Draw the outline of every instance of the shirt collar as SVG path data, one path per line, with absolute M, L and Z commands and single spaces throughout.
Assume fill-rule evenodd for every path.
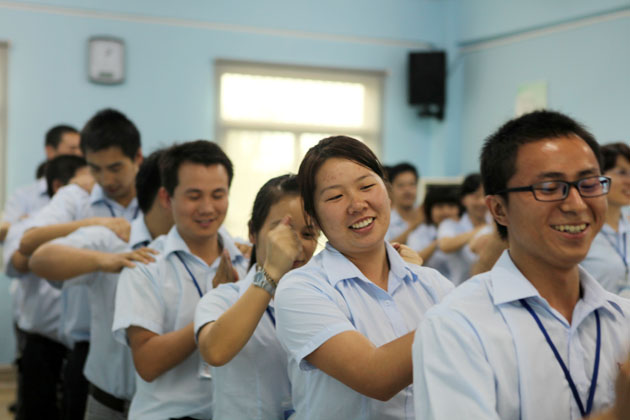
M 492 286 L 490 292 L 495 305 L 499 305 L 512 302 L 531 297 L 537 297 L 543 300 L 538 291 L 533 285 L 521 272 L 515 265 L 510 256 L 506 249 L 489 273 L 492 281 Z M 620 312 L 623 317 L 623 312 L 620 307 L 608 299 L 609 295 L 597 281 L 587 272 L 583 268 L 578 266 L 579 272 L 580 283 L 582 287 L 583 294 L 581 298 L 582 303 L 586 305 L 592 310 L 600 308 L 605 308 L 614 315 Z
M 188 254 L 193 255 L 185 242 L 179 233 L 175 224 L 168 233 L 164 247 L 164 255 L 168 255 L 174 252 L 182 251 Z M 221 242 L 223 244 L 223 248 L 227 250 L 230 256 L 231 261 L 234 263 L 244 258 L 243 256 L 234 243 L 227 235 L 223 235 L 219 232 L 218 234 Z
M 630 222 L 622 215 L 620 218 L 618 228 L 618 232 L 615 232 L 611 226 L 606 223 L 603 225 L 601 230 L 603 234 L 606 234 L 612 236 L 617 236 L 618 234 L 622 234 L 630 232 Z
M 142 243 L 148 244 L 155 238 L 152 238 L 149 230 L 144 219 L 144 215 L 140 212 L 138 216 L 131 223 L 131 229 L 129 245 L 133 248 Z
M 117 202 L 109 198 L 104 192 L 101 186 L 97 184 L 95 184 L 92 189 L 89 200 L 90 205 L 93 205 L 101 203 L 106 203 L 113 208 L 117 208 L 123 210 L 131 208 L 135 208 L 139 205 L 137 203 L 137 199 L 135 196 L 126 208 L 122 206 Z
M 326 273 L 330 283 L 334 286 L 340 281 L 354 278 L 359 279 L 365 282 L 372 283 L 353 263 L 331 245 L 328 241 L 323 252 L 323 267 Z M 409 275 L 413 279 L 413 274 L 397 251 L 388 242 L 384 242 L 386 247 L 386 251 L 390 266 L 390 271 L 397 278 L 402 279 Z M 393 287 L 389 289 L 393 290 Z

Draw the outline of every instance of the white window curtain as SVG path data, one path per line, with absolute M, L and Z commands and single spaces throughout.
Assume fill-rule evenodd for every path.
M 230 196 L 230 207 L 225 225 L 229 232 L 238 237 L 247 238 L 247 225 L 255 195 L 261 186 L 270 178 L 290 172 L 297 173 L 299 164 L 307 150 L 321 139 L 331 135 L 342 134 L 354 137 L 366 143 L 378 156 L 381 148 L 381 107 L 382 87 L 384 74 L 379 72 L 348 71 L 280 66 L 227 61 L 218 61 L 215 66 L 217 83 L 217 140 L 233 162 L 235 170 Z

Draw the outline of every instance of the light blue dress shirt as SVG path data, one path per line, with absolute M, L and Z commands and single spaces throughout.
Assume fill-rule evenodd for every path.
M 417 252 L 421 251 L 430 245 L 434 241 L 437 239 L 437 226 L 423 223 L 411 232 L 408 237 L 407 244 L 409 247 Z M 439 271 L 441 274 L 450 279 L 449 261 L 448 256 L 436 246 L 435 250 L 429 259 L 423 263 L 423 266 L 433 268 Z
M 135 370 L 130 349 L 115 340 L 111 330 L 114 314 L 115 297 L 119 274 L 115 273 L 96 272 L 86 274 L 71 280 L 71 286 L 84 285 L 88 287 L 91 318 L 90 326 L 91 338 L 91 343 L 84 370 L 84 375 L 92 384 L 118 398 L 130 401 L 135 391 Z M 72 247 L 111 253 L 117 253 L 128 252 L 139 244 L 145 244 L 151 242 L 151 238 L 141 213 L 132 223 L 130 239 L 129 243 L 124 242 L 112 231 L 102 226 L 90 226 L 82 228 L 63 238 L 58 238 L 52 242 Z
M 13 224 L 26 217 L 31 216 L 49 202 L 49 197 L 47 193 L 47 186 L 45 178 L 41 178 L 33 183 L 17 189 L 7 200 L 4 210 L 3 219 Z
M 365 277 L 357 267 L 328 243 L 325 249 L 304 266 L 291 271 L 284 276 L 276 292 L 277 333 L 280 341 L 287 351 L 289 376 L 292 386 L 293 403 L 296 411 L 295 420 L 308 419 L 380 420 L 413 419 L 413 398 L 412 386 L 407 387 L 385 403 L 362 395 L 308 363 L 305 358 L 335 335 L 348 331 L 357 331 L 365 336 L 376 346 L 382 346 L 416 329 L 428 308 L 440 301 L 454 286 L 435 270 L 406 263 L 389 243 L 385 243 L 390 266 L 387 291 L 380 288 Z
M 409 226 L 408 222 L 404 220 L 396 210 L 392 208 L 390 216 L 390 223 L 386 235 L 386 240 L 390 241 L 402 234 Z
M 19 188 L 8 198 L 3 212 L 2 219 L 13 225 L 26 218 L 32 216 L 48 203 L 50 199 L 47 193 L 47 186 L 44 178 L 41 178 L 33 183 Z M 8 275 L 12 279 L 9 289 L 12 305 L 14 321 L 19 324 L 19 319 L 23 311 L 25 287 L 27 282 L 35 283 L 31 281 L 22 281 L 17 278 L 21 275 L 13 273 Z M 13 240 L 17 242 L 17 246 L 13 245 L 10 253 L 4 252 L 5 270 L 13 270 L 8 267 L 11 255 L 18 249 L 21 235 L 24 232 L 22 227 L 19 238 L 15 229 L 13 235 Z M 9 232 L 5 238 L 4 251 L 9 247 Z M 30 284 L 28 288 L 30 294 L 35 290 L 34 285 Z M 38 291 L 38 293 L 46 293 L 45 285 L 44 288 Z M 56 317 L 60 315 L 57 312 Z
M 270 317 L 274 316 L 273 299 L 268 306 L 272 316 L 265 312 L 248 342 L 234 358 L 224 366 L 212 368 L 214 412 L 212 420 L 284 420 L 292 411 L 290 387 L 287 371 L 287 355 L 276 337 L 275 320 Z M 195 316 L 195 335 L 207 323 L 215 321 L 241 297 L 252 283 L 256 270 L 253 266 L 244 279 L 236 283 L 222 285 L 206 294 L 198 304 Z
M 116 294 L 115 313 L 112 329 L 117 340 L 126 344 L 126 329 L 131 326 L 138 326 L 159 335 L 178 330 L 193 322 L 195 309 L 201 297 L 190 275 L 178 255 L 182 258 L 194 276 L 203 295 L 211 289 L 213 279 L 219 264 L 219 257 L 210 266 L 192 253 L 174 226 L 166 236 L 156 239 L 165 242 L 161 245 L 150 244 L 149 247 L 162 247 L 163 251 L 154 262 L 147 265 L 139 264 L 133 269 L 124 269 L 121 273 Z M 166 418 L 187 416 L 202 419 L 212 418 L 212 380 L 199 374 L 203 365 L 198 351 L 194 351 L 188 358 L 151 382 L 146 382 L 137 375 L 136 392 L 130 405 L 129 419 L 162 420 Z M 232 242 L 223 237 L 223 244 L 230 254 L 233 266 L 244 276 L 246 261 Z
M 138 205 L 135 197 L 126 208 L 106 197 L 101 187 L 97 183 L 89 194 L 77 185 L 69 185 L 62 188 L 57 192 L 49 204 L 40 211 L 29 227 L 37 227 L 69 222 L 94 217 L 122 217 L 130 221 L 138 215 Z M 84 285 L 79 285 L 71 288 L 69 282 L 64 282 L 61 299 L 62 303 L 61 326 L 60 336 L 63 342 L 71 349 L 77 341 L 90 341 L 90 310 L 88 288 Z
M 33 272 L 20 273 L 14 268 L 11 262 L 11 257 L 18 249 L 21 238 L 29 221 L 28 218 L 12 224 L 6 238 L 3 250 L 3 255 L 5 263 L 5 271 L 8 276 L 15 279 L 19 284 L 13 304 L 16 311 L 15 319 L 19 328 L 27 332 L 41 335 L 55 341 L 60 341 L 59 332 L 61 309 L 61 290 L 52 286 L 49 282 L 37 276 Z
M 449 278 L 456 286 L 467 280 L 470 276 L 470 271 L 473 264 L 478 258 L 476 254 L 472 252 L 468 243 L 458 250 L 450 253 L 446 253 L 450 274 Z M 475 228 L 466 212 L 458 221 L 450 218 L 441 222 L 438 228 L 437 234 L 437 238 L 452 237 L 471 231 Z
M 630 297 L 630 280 L 629 276 L 630 254 L 630 224 L 624 216 L 619 220 L 618 232 L 615 232 L 610 225 L 604 224 L 602 228 L 592 242 L 591 247 L 587 256 L 580 265 L 596 278 L 605 289 L 613 293 L 621 295 L 625 297 Z
M 596 342 L 596 322 L 594 311 L 598 310 L 601 320 L 601 349 L 599 373 L 593 408 L 593 414 L 613 404 L 615 396 L 614 384 L 618 371 L 618 362 L 625 362 L 630 345 L 630 302 L 606 291 L 587 272 L 580 268 L 582 296 L 574 308 L 571 325 L 541 297 L 532 284 L 520 273 L 506 250 L 491 271 L 475 276 L 456 289 L 441 303 L 428 312 L 415 337 L 413 349 L 414 377 L 414 397 L 417 420 L 445 419 L 560 420 L 580 420 L 581 415 L 559 364 L 534 319 L 518 300 L 525 299 L 541 320 L 574 380 L 582 401 L 586 401 L 593 372 Z

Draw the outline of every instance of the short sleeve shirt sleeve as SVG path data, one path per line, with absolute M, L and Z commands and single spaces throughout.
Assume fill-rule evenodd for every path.
M 149 265 L 138 265 L 134 268 L 127 268 L 122 271 L 118 281 L 116 293 L 114 318 L 112 330 L 117 341 L 127 345 L 126 329 L 131 326 L 137 326 L 158 334 L 164 334 L 163 324 L 165 307 L 161 292 L 155 280 L 160 277 L 156 262 Z
M 475 332 L 466 321 L 455 313 L 442 313 L 436 316 L 436 308 L 429 311 L 426 318 L 416 333 L 412 351 L 413 363 L 415 416 L 417 420 L 474 418 L 479 419 L 499 420 L 499 416 L 495 408 L 497 404 L 495 392 L 494 376 L 490 366 L 484 355 L 482 346 L 475 338 Z
M 275 299 L 277 322 L 277 334 L 280 341 L 291 357 L 298 361 L 302 369 L 310 369 L 313 367 L 303 359 L 335 335 L 347 331 L 356 330 L 350 320 L 350 314 L 343 309 L 343 299 L 329 283 L 308 276 L 303 272 L 296 274 L 289 273 L 283 278 L 275 295 Z
M 457 221 L 450 219 L 446 219 L 439 224 L 437 235 L 438 239 L 446 237 L 451 237 L 456 236 L 458 232 L 457 225 Z
M 197 336 L 202 327 L 208 323 L 215 321 L 237 301 L 239 297 L 239 287 L 237 283 L 220 284 L 217 288 L 211 290 L 201 299 L 196 308 L 194 324 L 195 338 Z

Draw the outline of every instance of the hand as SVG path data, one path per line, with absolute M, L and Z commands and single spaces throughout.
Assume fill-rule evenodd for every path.
M 620 420 L 630 418 L 630 398 L 627 397 L 630 395 L 630 358 L 628 358 L 624 364 L 620 365 L 619 373 L 616 380 L 615 386 L 616 396 L 615 403 L 611 410 L 612 418 Z
M 268 232 L 266 238 L 264 238 L 266 251 L 265 261 L 261 263 L 264 269 L 274 281 L 279 282 L 282 276 L 292 268 L 294 262 L 303 252 L 302 244 L 297 234 L 291 225 L 291 217 L 287 215 L 283 218 L 281 222 Z
M 83 173 L 74 177 L 70 179 L 69 183 L 77 185 L 89 193 L 90 193 L 95 183 L 95 180 L 89 172 Z
M 416 251 L 413 250 L 409 247 L 405 245 L 398 243 L 394 242 L 390 244 L 396 249 L 403 259 L 405 261 L 412 264 L 421 265 L 423 264 L 423 260 Z
M 230 257 L 228 251 L 224 249 L 222 253 L 220 258 L 220 262 L 216 272 L 215 276 L 212 281 L 212 287 L 215 288 L 222 284 L 227 283 L 231 283 L 235 282 L 239 280 L 239 276 L 237 272 L 232 265 Z
M 103 253 L 99 261 L 99 271 L 113 273 L 117 273 L 126 267 L 133 268 L 137 265 L 133 262 L 140 262 L 144 264 L 147 264 L 155 261 L 154 255 L 158 254 L 158 252 L 150 248 L 143 247 L 133 251 L 122 253 Z
M 235 242 L 235 245 L 247 260 L 251 259 L 252 246 L 248 245 L 249 244 Z
M 125 219 L 120 217 L 116 218 L 105 217 L 103 218 L 99 218 L 99 224 L 110 229 L 121 239 L 126 242 L 128 242 L 130 237 L 130 233 L 131 227 L 130 223 Z

